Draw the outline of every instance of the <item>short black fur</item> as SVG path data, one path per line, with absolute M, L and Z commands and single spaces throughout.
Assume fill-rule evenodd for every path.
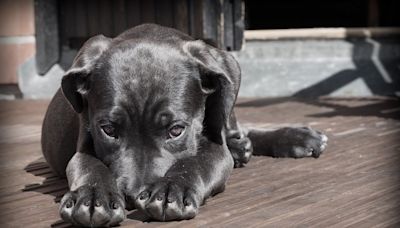
M 193 218 L 207 198 L 222 191 L 233 168 L 242 166 L 248 162 L 253 152 L 257 154 L 278 157 L 318 157 L 325 148 L 327 140 L 325 135 L 309 128 L 286 128 L 275 130 L 242 129 L 237 122 L 233 110 L 240 84 L 240 68 L 233 56 L 173 29 L 150 24 L 146 24 L 131 29 L 112 39 L 102 36 L 96 36 L 87 41 L 77 55 L 72 66 L 63 78 L 61 87 L 50 104 L 43 123 L 42 140 L 43 153 L 51 168 L 61 176 L 67 176 L 70 190 L 61 200 L 60 213 L 63 219 L 75 225 L 93 227 L 118 225 L 125 217 L 124 208 L 131 209 L 136 208 L 156 220 L 167 221 Z

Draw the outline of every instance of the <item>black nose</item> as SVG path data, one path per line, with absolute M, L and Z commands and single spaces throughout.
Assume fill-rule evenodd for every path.
M 135 197 L 129 195 L 125 195 L 125 198 L 126 206 L 125 206 L 127 210 L 131 210 L 135 209 Z

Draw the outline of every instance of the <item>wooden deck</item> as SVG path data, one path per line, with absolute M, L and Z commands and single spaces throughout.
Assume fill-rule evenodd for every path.
M 360 227 L 400 227 L 400 100 L 374 97 L 361 99 L 323 99 L 317 100 L 265 99 L 241 100 L 237 106 L 238 117 L 244 125 L 251 126 L 276 127 L 283 125 L 307 125 L 325 131 L 329 138 L 328 150 L 318 159 L 275 159 L 267 157 L 253 157 L 247 167 L 240 169 L 235 169 L 229 181 L 225 192 L 209 200 L 200 210 L 200 214 L 193 220 L 163 223 L 157 222 L 143 222 L 143 215 L 134 211 L 128 213 L 128 218 L 121 226 L 148 227 L 160 226 L 169 227 L 302 227 L 343 227 L 347 226 Z M 48 101 L 0 101 L 0 227 L 63 227 L 70 226 L 59 220 L 57 201 L 67 189 L 66 181 L 55 177 L 43 161 L 40 145 L 41 123 Z

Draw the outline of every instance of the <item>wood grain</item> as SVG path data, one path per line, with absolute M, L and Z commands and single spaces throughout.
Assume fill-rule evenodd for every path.
M 400 103 L 397 99 L 373 97 L 369 98 L 345 99 L 323 98 L 316 100 L 302 100 L 285 98 L 273 99 L 243 99 L 238 102 L 236 110 L 239 119 L 244 126 L 272 127 L 307 125 L 323 131 L 329 136 L 328 150 L 318 159 L 275 159 L 267 157 L 254 157 L 245 168 L 235 169 L 229 180 L 225 191 L 211 199 L 200 209 L 200 213 L 195 219 L 177 222 L 143 222 L 147 219 L 137 211 L 128 211 L 128 217 L 121 227 L 316 227 L 398 227 L 400 223 L 400 136 Z M 0 101 L 0 227 L 70 227 L 58 217 L 58 201 L 67 189 L 67 183 L 53 174 L 45 162 L 41 154 L 40 141 L 41 124 L 48 101 Z

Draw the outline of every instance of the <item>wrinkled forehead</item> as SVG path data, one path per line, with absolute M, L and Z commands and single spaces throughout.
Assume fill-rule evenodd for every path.
M 136 112 L 144 112 L 151 106 L 162 107 L 171 109 L 176 112 L 187 112 L 187 110 L 196 110 L 202 97 L 200 86 L 200 80 L 196 69 L 180 51 L 175 48 L 165 45 L 158 45 L 147 43 L 122 46 L 110 53 L 102 67 L 103 75 L 96 83 L 106 88 L 109 97 L 104 97 L 105 104 L 102 105 L 103 107 L 121 105 L 132 107 L 134 105 Z

